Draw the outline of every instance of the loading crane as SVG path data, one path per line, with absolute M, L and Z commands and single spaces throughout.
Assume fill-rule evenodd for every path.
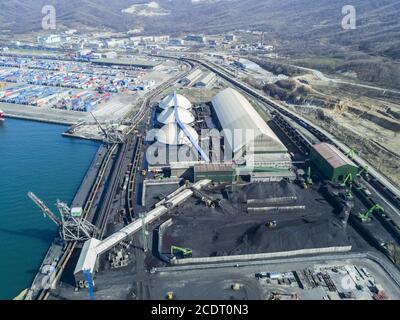
M 362 170 L 357 173 L 357 177 L 360 177 L 364 172 L 368 177 L 368 170 L 369 168 L 370 167 L 366 166 L 362 168 Z
M 124 139 L 123 135 L 116 130 L 115 128 L 111 127 L 111 129 L 106 130 L 97 119 L 91 111 L 90 113 L 99 127 L 102 132 L 104 136 L 104 137 L 103 141 L 108 144 L 123 143 Z
M 204 203 L 207 207 L 211 208 L 215 208 L 220 206 L 220 200 L 216 199 L 213 199 L 199 190 L 192 188 L 193 194 L 194 196 Z
M 346 153 L 346 157 L 347 155 L 350 159 L 354 159 L 355 155 L 356 155 L 356 151 L 353 149 L 351 149 Z
M 85 241 L 93 237 L 94 234 L 98 232 L 98 229 L 92 224 L 83 218 L 80 214 L 76 216 L 75 212 L 71 212 L 71 210 L 68 205 L 64 203 L 57 200 L 57 207 L 60 213 L 61 219 L 56 215 L 46 206 L 44 202 L 37 197 L 33 192 L 29 192 L 27 195 L 41 210 L 45 216 L 49 217 L 59 228 L 60 236 L 65 242 L 72 241 Z
M 171 256 L 174 257 L 179 257 L 177 256 L 184 258 L 188 258 L 192 256 L 192 250 L 187 248 L 184 248 L 176 246 L 171 246 Z
M 370 215 L 376 210 L 378 210 L 384 212 L 384 208 L 379 205 L 380 204 L 376 204 L 370 208 L 367 212 L 363 213 L 359 213 L 359 215 L 358 216 L 361 221 L 365 223 L 365 222 L 369 222 L 371 220 Z
M 351 184 L 353 180 L 353 177 L 351 173 L 349 173 L 346 177 L 345 179 L 341 185 L 341 187 L 346 187 L 348 182 L 349 182 L 349 186 L 351 190 Z

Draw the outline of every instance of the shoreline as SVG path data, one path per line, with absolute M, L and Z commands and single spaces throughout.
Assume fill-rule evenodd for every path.
M 23 115 L 13 114 L 8 113 L 4 115 L 5 120 L 6 118 L 15 119 L 31 121 L 46 123 L 52 124 L 56 124 L 68 126 L 71 126 L 77 123 L 75 122 L 49 119 L 44 119 L 44 118 L 27 115 Z

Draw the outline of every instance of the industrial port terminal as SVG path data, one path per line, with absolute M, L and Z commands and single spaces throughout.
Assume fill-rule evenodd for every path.
M 324 130 L 236 78 L 231 72 L 195 53 L 165 53 L 144 55 L 134 63 L 100 60 L 94 62 L 0 54 L 0 102 L 5 115 L 68 124 L 66 136 L 100 141 L 100 146 L 71 204 L 57 201 L 58 212 L 53 212 L 33 190 L 27 194 L 43 213 L 57 225 L 59 233 L 47 253 L 31 286 L 23 294 L 25 300 L 105 300 L 254 299 L 258 300 L 343 299 L 400 299 L 399 245 L 400 239 L 400 192 L 395 185 L 353 150 Z

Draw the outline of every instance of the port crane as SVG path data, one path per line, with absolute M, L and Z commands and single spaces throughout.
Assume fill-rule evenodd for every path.
M 371 220 L 370 215 L 376 210 L 378 210 L 384 212 L 384 208 L 379 205 L 380 204 L 376 204 L 370 208 L 367 212 L 363 213 L 359 213 L 358 217 L 359 217 L 362 222 L 369 222 Z
M 72 241 L 85 241 L 93 237 L 94 234 L 98 232 L 97 228 L 92 224 L 86 220 L 81 216 L 77 216 L 71 212 L 71 210 L 68 205 L 58 200 L 57 201 L 57 207 L 60 213 L 61 219 L 50 210 L 43 201 L 36 196 L 33 192 L 29 192 L 27 195 L 41 210 L 45 216 L 49 217 L 59 228 L 60 236 L 63 240 L 67 242 Z
M 363 167 L 357 174 L 357 177 L 359 177 L 364 173 L 365 173 L 367 177 L 368 175 L 368 171 L 369 167 L 367 166 Z
M 353 177 L 351 173 L 349 173 L 346 177 L 345 179 L 341 185 L 341 187 L 346 187 L 348 182 L 349 182 L 349 186 L 351 190 L 351 184 L 353 180 Z
M 101 131 L 102 131 L 104 136 L 103 141 L 104 142 L 107 144 L 116 144 L 123 143 L 124 139 L 123 135 L 115 129 L 113 128 L 105 130 L 107 129 L 105 129 L 91 111 L 90 113 L 99 127 Z

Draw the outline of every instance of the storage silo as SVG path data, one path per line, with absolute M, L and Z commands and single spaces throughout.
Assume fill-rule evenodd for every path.
M 164 110 L 157 118 L 158 122 L 162 123 L 163 124 L 176 123 L 178 118 L 182 123 L 186 124 L 190 124 L 194 122 L 195 120 L 194 116 L 190 111 L 180 107 L 175 108 L 171 107 Z
M 181 127 L 176 123 L 170 123 L 165 125 L 155 133 L 155 139 L 159 142 L 168 145 L 189 145 L 192 144 L 190 140 L 185 133 L 186 130 L 194 140 L 198 142 L 198 135 L 196 131 L 191 127 L 184 123 L 185 132 Z
M 178 94 L 176 94 L 176 106 L 184 109 L 188 110 L 192 108 L 192 104 L 191 103 L 187 98 L 182 95 Z M 159 106 L 161 109 L 165 109 L 173 107 L 175 107 L 175 98 L 174 93 L 171 93 L 171 94 L 167 96 L 160 102 Z

